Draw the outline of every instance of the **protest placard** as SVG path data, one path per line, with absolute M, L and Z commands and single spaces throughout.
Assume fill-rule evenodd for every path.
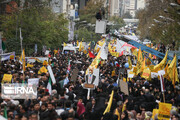
M 120 86 L 121 92 L 123 92 L 127 95 L 129 95 L 128 86 L 128 84 L 122 80 L 120 80 Z
M 80 69 L 75 68 L 77 69 L 73 69 L 71 80 L 75 82 L 77 79 L 78 74 L 79 70 Z
M 164 103 L 159 103 L 159 108 L 158 119 L 160 120 L 164 120 L 162 119 L 166 120 L 169 120 L 170 118 L 170 113 L 172 106 L 172 104 Z
M 4 74 L 3 77 L 2 81 L 5 82 L 11 82 L 12 76 L 11 74 Z
M 28 79 L 28 85 L 34 85 L 34 84 L 38 86 L 39 84 L 39 78 L 30 78 L 32 79 Z
M 127 70 L 128 76 L 128 78 L 133 78 L 135 74 L 133 71 L 129 70 Z
M 146 79 L 148 79 L 150 77 L 151 73 L 152 72 L 148 69 L 144 69 L 143 72 L 142 76 L 140 76 Z

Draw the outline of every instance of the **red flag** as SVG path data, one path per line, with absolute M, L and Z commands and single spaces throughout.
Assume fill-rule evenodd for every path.
M 93 53 L 92 54 L 90 50 L 89 53 L 90 58 L 95 58 L 95 55 Z
M 137 48 L 129 44 L 125 43 L 121 48 L 125 46 L 132 47 L 133 48 Z
M 119 55 L 119 57 L 123 55 L 123 50 Z
M 117 67 L 121 67 L 120 66 L 117 62 L 116 65 Z
M 51 58 L 51 55 L 49 53 L 48 57 Z

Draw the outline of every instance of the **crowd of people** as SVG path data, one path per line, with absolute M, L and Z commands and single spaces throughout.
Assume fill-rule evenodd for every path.
M 31 67 L 26 67 L 24 74 L 25 80 L 23 77 L 22 69 L 22 65 L 16 60 L 9 60 L 1 62 L 0 77 L 1 83 L 4 74 L 12 74 L 12 83 L 27 83 L 29 78 L 40 78 L 39 81 L 37 99 L 0 99 L 0 113 L 1 116 L 5 116 L 5 107 L 7 110 L 7 119 L 10 120 L 152 120 L 150 119 L 158 120 L 158 116 L 157 114 L 153 116 L 153 109 L 159 108 L 159 102 L 163 102 L 163 96 L 161 92 L 160 82 L 158 78 L 154 78 L 149 81 L 143 78 L 139 75 L 135 76 L 131 80 L 127 80 L 128 85 L 129 95 L 124 94 L 121 90 L 119 85 L 117 81 L 127 77 L 127 72 L 124 66 L 127 61 L 126 56 L 122 56 L 117 58 L 114 57 L 109 54 L 107 60 L 101 61 L 98 67 L 100 69 L 99 78 L 99 85 L 94 87 L 96 88 L 90 92 L 90 99 L 87 99 L 87 91 L 89 90 L 83 88 L 83 83 L 85 83 L 85 77 L 86 71 L 93 59 L 88 57 L 86 54 L 74 53 L 69 53 L 63 54 L 60 52 L 55 55 L 52 51 L 49 60 L 49 64 L 51 64 L 52 70 L 54 74 L 56 82 L 54 85 L 52 82 L 52 90 L 51 95 L 47 87 L 50 75 L 49 72 L 45 73 L 38 73 L 39 69 L 43 66 L 43 63 L 37 61 L 33 63 Z M 166 87 L 165 96 L 165 102 L 172 104 L 172 108 L 170 112 L 170 120 L 180 120 L 180 88 L 177 83 L 176 89 L 172 84 L 172 82 L 165 79 L 164 82 Z M 114 93 L 111 108 L 109 112 L 104 113 L 108 103 L 112 91 L 113 89 Z M 73 69 L 78 69 L 78 75 L 76 80 L 72 80 Z M 67 73 L 68 65 L 68 59 L 71 60 L 70 64 L 71 70 Z M 119 74 L 121 69 L 125 69 L 123 73 Z M 131 63 L 135 63 L 133 58 Z M 69 80 L 65 82 L 65 78 Z

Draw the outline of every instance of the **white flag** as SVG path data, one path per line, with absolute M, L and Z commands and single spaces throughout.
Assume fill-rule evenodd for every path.
M 102 58 L 100 59 L 107 60 L 108 53 L 108 49 L 107 48 L 106 43 L 104 43 L 103 46 L 102 46 L 100 51 L 101 51 L 100 57 Z
M 47 88 L 48 89 L 50 96 L 52 92 L 51 79 L 51 78 L 49 78 L 49 81 L 47 87 Z

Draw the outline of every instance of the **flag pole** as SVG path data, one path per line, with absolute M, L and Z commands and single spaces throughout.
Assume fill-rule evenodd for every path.
M 22 42 L 23 38 L 22 37 L 21 28 L 19 28 L 20 32 L 20 40 L 21 48 L 22 58 L 23 71 L 23 84 L 24 82 L 24 77 L 25 79 L 24 70 L 24 59 L 23 58 L 26 56 L 23 56 L 23 51 Z
M 165 104 L 165 95 L 163 91 L 162 95 L 163 93 L 163 100 Z

